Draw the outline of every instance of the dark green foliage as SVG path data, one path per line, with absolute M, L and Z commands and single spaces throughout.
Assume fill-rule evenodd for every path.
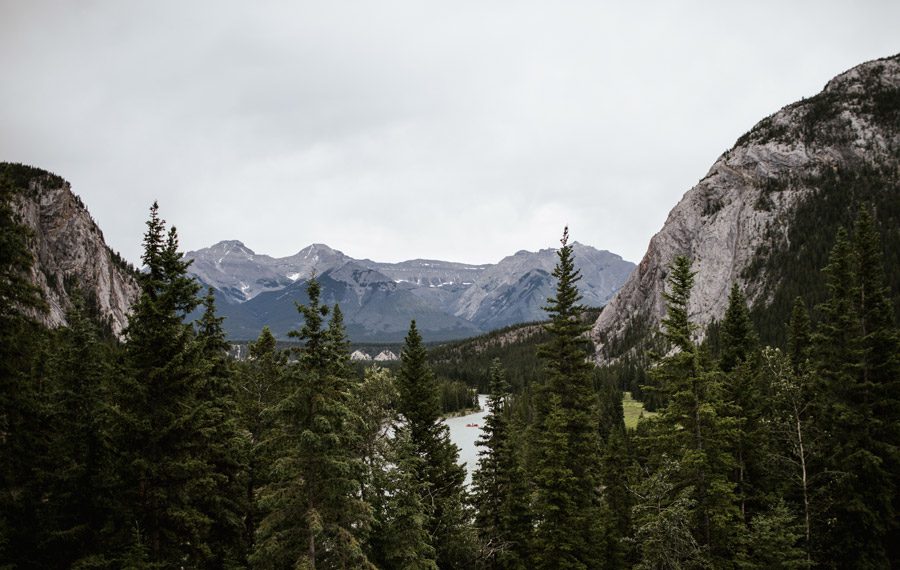
M 690 536 L 673 537 L 673 551 L 666 554 L 664 541 L 645 554 L 644 564 L 651 563 L 646 557 L 671 556 L 677 558 L 702 556 L 696 549 L 699 544 L 705 564 L 726 568 L 737 555 L 740 516 L 734 484 L 730 477 L 736 465 L 731 451 L 737 436 L 737 422 L 728 414 L 721 372 L 713 368 L 707 357 L 693 341 L 693 325 L 688 319 L 687 309 L 694 276 L 686 257 L 677 257 L 672 263 L 666 295 L 667 315 L 663 321 L 665 337 L 676 350 L 662 359 L 652 371 L 656 386 L 665 393 L 667 403 L 656 418 L 648 421 L 648 434 L 641 439 L 650 472 L 658 471 L 658 481 L 647 488 L 643 504 L 636 506 L 636 517 L 640 522 L 637 533 L 658 538 L 666 519 L 677 517 L 670 522 L 688 531 Z M 648 497 L 655 497 L 658 507 L 647 503 Z
M 815 335 L 815 355 L 820 397 L 818 407 L 819 426 L 827 435 L 823 455 L 825 466 L 832 475 L 831 490 L 834 498 L 828 505 L 828 524 L 818 530 L 819 546 L 824 558 L 844 567 L 872 567 L 887 565 L 893 543 L 888 537 L 896 527 L 895 517 L 897 449 L 897 347 L 897 336 L 892 307 L 885 286 L 878 238 L 866 209 L 859 214 L 853 243 L 843 230 L 839 231 L 826 270 L 829 299 L 818 307 L 822 317 Z M 850 558 L 849 551 L 860 553 Z
M 265 516 L 259 523 L 255 548 L 251 560 L 256 568 L 302 567 L 311 568 L 370 568 L 360 537 L 369 525 L 369 508 L 358 496 L 363 467 L 356 453 L 357 446 L 351 407 L 350 379 L 346 365 L 345 341 L 339 313 L 325 329 L 323 320 L 329 313 L 328 307 L 320 304 L 318 282 L 311 278 L 308 289 L 310 304 L 297 307 L 304 318 L 304 326 L 292 335 L 304 342 L 297 364 L 287 369 L 287 396 L 272 408 L 276 424 L 266 444 L 266 454 L 274 467 L 268 484 L 260 490 L 259 501 Z
M 436 554 L 428 529 L 429 515 L 424 498 L 428 496 L 426 487 L 427 483 L 417 478 L 423 467 L 421 463 L 425 460 L 415 453 L 407 430 L 399 430 L 391 446 L 392 451 L 393 467 L 387 469 L 388 473 L 387 500 L 386 498 L 382 548 L 383 567 L 388 570 L 437 570 L 438 566 L 435 560 Z
M 802 546 L 806 560 L 811 560 L 812 536 L 812 522 L 820 516 L 827 480 L 819 459 L 823 433 L 815 427 L 815 402 L 814 381 L 806 359 L 797 367 L 791 355 L 786 355 L 779 350 L 768 347 L 762 351 L 759 369 L 760 382 L 768 404 L 765 408 L 768 424 L 769 445 L 770 493 L 790 501 L 799 515 L 798 525 L 802 528 Z M 791 327 L 797 323 L 795 318 Z
M 740 569 L 765 570 L 773 570 L 804 569 L 810 567 L 805 552 L 797 546 L 802 534 L 795 517 L 783 502 L 779 502 L 769 511 L 756 515 L 750 523 L 747 539 L 748 548 L 741 556 L 737 565 Z
M 811 328 L 809 315 L 802 297 L 796 297 L 792 311 L 788 327 L 787 346 L 787 351 L 794 371 L 798 372 L 804 368 L 811 354 Z
M 511 415 L 508 403 L 511 397 L 509 387 L 499 360 L 495 360 L 490 370 L 491 387 L 487 414 L 478 444 L 483 449 L 479 451 L 479 468 L 473 477 L 473 503 L 477 512 L 475 523 L 481 545 L 482 563 L 485 568 L 507 570 L 527 567 L 527 533 L 522 537 L 521 527 L 523 496 L 517 483 L 524 479 L 519 458 L 513 439 L 516 435 L 511 432 Z
M 538 349 L 545 366 L 545 374 L 537 389 L 537 397 L 530 437 L 531 475 L 534 487 L 534 499 L 532 508 L 535 518 L 533 544 L 533 566 L 539 568 L 595 568 L 601 566 L 599 551 L 603 538 L 603 526 L 598 489 L 600 450 L 598 404 L 591 380 L 591 365 L 588 360 L 593 348 L 583 335 L 590 327 L 580 319 L 583 310 L 576 285 L 581 276 L 575 267 L 573 253 L 565 229 L 553 275 L 557 280 L 556 295 L 548 300 L 549 323 L 545 327 L 550 339 Z
M 738 286 L 733 284 L 729 297 L 729 302 L 721 328 L 721 348 L 719 364 L 723 372 L 730 372 L 750 358 L 756 346 L 757 341 L 753 324 L 750 319 L 745 297 Z
M 38 389 L 29 373 L 40 349 L 41 333 L 31 319 L 45 307 L 38 290 L 26 278 L 34 260 L 28 247 L 30 234 L 13 209 L 13 203 L 19 193 L 25 191 L 29 177 L 18 177 L 20 165 L 3 164 L 0 168 L 0 458 L 0 560 L 22 561 L 24 565 L 37 548 L 31 535 L 38 525 L 31 506 L 39 500 L 33 482 L 34 458 L 40 448 L 40 418 L 38 412 Z
M 440 380 L 438 384 L 440 407 L 443 414 L 458 412 L 470 411 L 478 408 L 478 401 L 476 391 L 460 381 Z
M 634 502 L 634 496 L 628 485 L 627 475 L 631 467 L 631 454 L 628 437 L 623 424 L 611 430 L 603 443 L 603 447 L 600 464 L 599 479 L 602 489 L 602 519 L 605 525 L 604 532 L 604 552 L 600 555 L 606 562 L 606 568 L 623 568 L 629 566 L 634 560 L 632 545 L 629 541 L 633 534 L 632 519 L 632 510 Z
M 242 500 L 247 504 L 242 541 L 247 545 L 248 551 L 253 551 L 257 527 L 265 512 L 256 502 L 257 492 L 272 481 L 272 463 L 266 454 L 265 443 L 272 435 L 275 425 L 275 415 L 268 411 L 286 396 L 285 369 L 288 355 L 283 351 L 279 351 L 274 337 L 266 326 L 262 331 L 258 339 L 249 345 L 249 358 L 237 365 L 235 394 L 239 420 L 244 432 L 245 444 L 248 461 L 246 486 L 242 494 Z
M 768 458 L 770 454 L 766 421 L 764 417 L 764 390 L 760 383 L 756 333 L 750 318 L 745 299 L 736 283 L 731 289 L 728 306 L 720 328 L 720 351 L 719 368 L 727 375 L 723 387 L 727 407 L 722 407 L 720 412 L 732 415 L 735 422 L 733 449 L 735 468 L 731 477 L 735 484 L 743 522 L 747 523 L 754 514 L 764 507 L 764 492 Z
M 113 374 L 109 349 L 99 342 L 96 326 L 87 319 L 80 298 L 76 296 L 72 308 L 67 315 L 68 326 L 59 329 L 53 336 L 54 351 L 50 354 L 46 372 L 48 390 L 44 420 L 50 428 L 46 452 L 51 461 L 43 465 L 41 479 L 45 494 L 43 518 L 44 542 L 39 546 L 44 555 L 43 563 L 49 566 L 66 567 L 98 562 L 107 556 L 105 545 L 106 523 L 111 517 L 114 504 L 111 466 L 110 423 L 108 383 Z
M 245 517 L 250 507 L 250 502 L 243 492 L 248 487 L 250 447 L 241 430 L 237 408 L 235 389 L 235 373 L 226 356 L 229 348 L 222 326 L 223 318 L 216 315 L 215 301 L 211 288 L 202 302 L 203 313 L 197 324 L 196 341 L 200 346 L 201 364 L 204 368 L 205 381 L 200 390 L 204 425 L 201 431 L 205 444 L 206 460 L 213 469 L 214 491 L 201 499 L 203 510 L 211 520 L 208 542 L 212 553 L 209 565 L 218 568 L 230 568 L 245 567 L 249 543 L 245 531 Z
M 427 353 L 413 320 L 410 326 L 405 345 L 401 353 L 401 366 L 397 381 L 399 397 L 397 409 L 402 421 L 402 430 L 407 432 L 415 456 L 421 459 L 417 466 L 417 479 L 423 483 L 423 500 L 428 518 L 426 527 L 436 550 L 436 560 L 440 568 L 471 568 L 476 551 L 465 505 L 464 468 L 458 464 L 458 448 L 450 441 L 448 428 L 440 421 L 440 409 L 434 376 L 427 363 Z
M 549 337 L 541 323 L 525 323 L 507 327 L 469 339 L 434 346 L 429 352 L 429 361 L 437 377 L 461 381 L 474 388 L 480 393 L 488 393 L 490 383 L 489 372 L 493 359 L 499 359 L 504 369 L 513 394 L 518 394 L 538 381 L 542 375 L 542 366 L 536 347 L 547 342 Z M 581 319 L 588 324 L 595 322 L 601 309 L 585 308 Z
M 140 532 L 150 565 L 162 567 L 186 563 L 198 567 L 216 563 L 215 540 L 210 533 L 212 528 L 230 524 L 222 518 L 227 511 L 210 509 L 211 503 L 226 503 L 230 500 L 223 495 L 214 455 L 221 442 L 209 431 L 219 419 L 216 414 L 223 404 L 216 401 L 211 385 L 210 372 L 204 361 L 204 343 L 196 340 L 192 326 L 183 322 L 183 317 L 198 305 L 198 286 L 187 274 L 187 265 L 178 249 L 177 233 L 173 227 L 167 232 L 154 203 L 144 239 L 143 261 L 148 269 L 141 277 L 141 296 L 133 307 L 126 333 L 127 343 L 125 353 L 127 372 L 117 385 L 114 396 L 114 444 L 117 449 L 118 478 L 116 523 L 122 554 L 130 550 L 135 532 Z

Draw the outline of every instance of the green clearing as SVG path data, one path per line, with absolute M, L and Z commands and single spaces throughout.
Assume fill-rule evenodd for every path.
M 633 398 L 631 392 L 624 392 L 622 401 L 624 414 L 624 421 L 627 429 L 635 429 L 638 423 L 641 419 L 655 416 L 656 412 L 649 412 L 644 409 L 643 403 Z

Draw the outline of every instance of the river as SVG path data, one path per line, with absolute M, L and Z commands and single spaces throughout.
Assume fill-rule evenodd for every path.
M 465 463 L 467 468 L 466 485 L 470 485 L 473 472 L 477 469 L 478 455 L 478 448 L 476 443 L 481 433 L 487 411 L 487 395 L 479 395 L 478 398 L 481 411 L 463 416 L 450 418 L 444 420 L 449 429 L 451 439 L 460 449 L 459 459 L 461 464 Z M 476 425 L 478 427 L 470 427 Z

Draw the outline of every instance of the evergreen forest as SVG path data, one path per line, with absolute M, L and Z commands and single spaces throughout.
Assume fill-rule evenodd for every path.
M 291 333 L 298 343 L 286 350 L 265 327 L 242 359 L 231 358 L 214 298 L 189 276 L 177 234 L 153 204 L 144 230 L 140 296 L 121 340 L 96 322 L 86 301 L 75 301 L 64 326 L 50 331 L 36 323 L 46 304 L 30 280 L 29 233 L 10 206 L 13 187 L 5 183 L 0 194 L 0 568 L 259 569 L 505 570 L 887 568 L 900 566 L 900 339 L 880 234 L 869 207 L 858 207 L 836 235 L 825 265 L 816 273 L 824 291 L 821 299 L 794 298 L 789 320 L 761 333 L 737 284 L 714 335 L 699 331 L 688 310 L 695 275 L 689 257 L 671 259 L 665 296 L 666 315 L 649 352 L 596 367 L 587 332 L 597 313 L 580 304 L 578 263 L 565 229 L 555 270 L 556 294 L 545 302 L 548 321 L 527 326 L 521 344 L 487 343 L 470 359 L 461 344 L 429 350 L 412 320 L 397 366 L 355 368 L 339 307 L 322 304 L 318 282 L 309 281 L 308 304 L 298 306 L 304 325 Z M 480 465 L 469 487 L 442 416 L 453 409 L 470 407 L 472 388 L 489 394 L 488 411 L 479 444 Z M 627 388 L 657 412 L 626 430 L 621 403 Z M 761 338 L 785 339 L 770 347 Z

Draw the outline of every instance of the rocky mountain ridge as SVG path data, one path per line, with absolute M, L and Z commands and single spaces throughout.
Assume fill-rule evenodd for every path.
M 73 291 L 78 288 L 92 310 L 106 323 L 113 334 L 120 336 L 127 324 L 128 309 L 140 294 L 133 269 L 105 244 L 103 234 L 79 198 L 72 192 L 70 184 L 59 177 L 39 169 L 18 164 L 0 163 L 0 176 L 6 179 L 16 190 L 13 206 L 22 223 L 31 230 L 31 247 L 34 258 L 30 280 L 41 289 L 48 311 L 35 316 L 47 326 L 58 326 L 65 323 L 67 310 L 71 307 Z
M 830 80 L 819 95 L 787 106 L 759 123 L 718 159 L 703 179 L 686 193 L 672 210 L 661 230 L 653 237 L 639 265 L 598 318 L 591 332 L 601 360 L 612 355 L 636 323 L 655 329 L 664 313 L 663 293 L 668 266 L 676 255 L 690 256 L 696 276 L 690 304 L 691 319 L 702 329 L 723 315 L 732 282 L 740 285 L 759 318 L 767 311 L 785 312 L 787 290 L 801 292 L 789 266 L 807 262 L 815 255 L 818 266 L 808 268 L 815 275 L 828 244 L 815 244 L 811 236 L 798 234 L 798 216 L 821 216 L 818 224 L 833 232 L 838 218 L 847 214 L 836 209 L 869 200 L 879 206 L 883 231 L 892 232 L 890 218 L 896 198 L 900 143 L 900 55 L 860 65 Z M 864 178 L 875 182 L 859 183 Z
M 391 263 L 354 259 L 323 244 L 313 244 L 286 259 L 257 254 L 238 241 L 230 240 L 185 255 L 193 261 L 191 269 L 197 279 L 215 289 L 222 300 L 220 310 L 227 318 L 225 325 L 231 337 L 239 339 L 253 338 L 265 323 L 280 337 L 298 326 L 299 317 L 293 307 L 295 302 L 304 302 L 307 279 L 314 271 L 323 286 L 323 298 L 328 304 L 340 303 L 351 339 L 358 341 L 401 341 L 412 318 L 429 341 L 459 338 L 517 323 L 541 320 L 544 316 L 543 307 L 554 286 L 551 273 L 556 262 L 556 249 L 546 249 L 536 252 L 521 251 L 494 264 L 472 264 L 420 259 Z M 575 243 L 576 259 L 583 273 L 582 289 L 585 304 L 599 306 L 605 303 L 635 267 L 616 254 Z

